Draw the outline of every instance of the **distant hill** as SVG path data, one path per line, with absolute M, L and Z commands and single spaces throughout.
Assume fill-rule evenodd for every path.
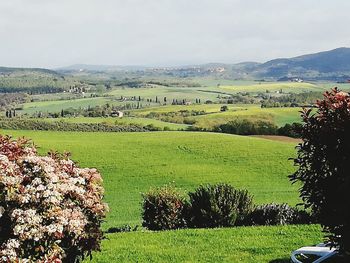
M 256 79 L 279 80 L 286 80 L 294 78 L 309 80 L 347 81 L 350 77 L 350 48 L 341 47 L 333 50 L 299 56 L 291 58 L 280 58 L 271 60 L 264 63 L 250 62 L 245 62 L 234 64 L 214 63 L 210 63 L 198 65 L 193 65 L 166 67 L 128 66 L 100 65 L 92 65 L 78 64 L 60 68 L 54 70 L 33 68 L 34 69 L 10 68 L 0 67 L 0 75 L 9 74 L 15 75 L 19 78 L 22 74 L 54 76 L 74 75 L 107 74 L 109 77 L 120 78 L 150 76 L 155 77 L 169 76 L 182 78 L 191 77 L 205 77 L 209 76 L 221 78 L 234 79 Z
M 258 65 L 249 73 L 254 76 L 273 78 L 296 77 L 322 79 L 334 79 L 348 77 L 350 74 L 350 48 L 338 48 L 333 50 L 300 56 L 292 58 L 283 58 L 271 60 L 265 63 Z
M 23 74 L 34 73 L 38 74 L 55 75 L 55 76 L 59 75 L 56 71 L 48 69 L 42 68 L 23 68 L 5 67 L 0 67 L 0 74 L 16 74 L 14 73 Z
M 64 75 L 52 70 L 39 68 L 18 68 L 0 67 L 0 93 L 18 93 L 20 92 L 34 94 L 49 93 L 53 93 L 62 92 L 68 90 L 73 86 L 79 86 L 83 85 L 79 82 L 66 77 Z
M 140 66 L 125 66 L 105 65 L 98 65 L 78 64 L 74 64 L 76 65 L 72 65 L 55 69 L 56 71 L 61 72 L 79 72 L 83 71 L 92 72 L 104 72 L 123 71 L 131 71 L 144 70 L 148 67 Z

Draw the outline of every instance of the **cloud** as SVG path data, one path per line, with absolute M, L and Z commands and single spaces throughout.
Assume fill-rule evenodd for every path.
M 341 0 L 294 0 L 157 0 L 13 0 L 0 2 L 0 64 L 10 66 L 23 66 L 54 67 L 78 63 L 125 65 L 172 65 L 217 62 L 264 61 L 272 58 L 290 56 L 319 51 L 348 45 L 350 38 L 346 27 L 350 21 L 348 13 L 350 2 Z

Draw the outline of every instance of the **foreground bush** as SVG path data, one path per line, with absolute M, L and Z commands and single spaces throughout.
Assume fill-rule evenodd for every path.
M 227 184 L 218 184 L 214 185 L 200 186 L 195 192 L 189 193 L 190 201 L 190 206 L 189 211 L 190 217 L 189 221 L 193 227 L 202 227 L 206 228 L 215 227 L 223 227 L 234 226 L 237 221 L 237 224 L 241 224 L 246 216 L 251 210 L 253 206 L 252 198 L 246 190 L 238 190 Z
M 328 234 L 329 241 L 340 247 L 340 250 L 346 254 L 350 255 L 350 177 L 349 169 L 350 159 L 350 97 L 348 93 L 341 92 L 335 88 L 330 92 L 326 92 L 323 100 L 317 103 L 317 112 L 312 114 L 311 110 L 304 110 L 302 115 L 304 124 L 301 130 L 301 137 L 303 141 L 298 147 L 298 157 L 294 160 L 299 169 L 290 177 L 293 182 L 301 183 L 300 195 L 304 202 L 306 207 L 311 209 Z
M 151 230 L 161 230 L 176 229 L 184 227 L 186 224 L 184 215 L 186 207 L 186 202 L 184 198 L 174 187 L 170 186 L 166 186 L 150 190 L 149 192 L 143 195 L 143 210 L 142 217 L 143 221 L 142 225 L 147 228 Z
M 36 149 L 30 146 L 27 140 L 21 139 L 16 141 L 0 135 L 0 262 L 77 262 L 85 256 L 90 256 L 91 252 L 100 248 L 100 242 L 103 236 L 100 226 L 102 221 L 105 216 L 107 208 L 106 204 L 102 203 L 103 194 L 102 181 L 100 174 L 94 169 L 87 169 L 78 168 L 68 157 L 52 153 L 46 157 L 38 156 Z
M 312 222 L 312 218 L 307 212 L 293 208 L 286 204 L 278 204 L 272 203 L 270 204 L 262 205 L 258 206 L 246 217 L 245 222 L 246 225 L 277 225 L 298 224 L 306 224 Z

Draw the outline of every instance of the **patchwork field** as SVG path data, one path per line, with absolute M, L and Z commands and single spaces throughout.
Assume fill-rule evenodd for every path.
M 272 96 L 277 96 L 295 93 L 299 93 L 313 91 L 321 92 L 336 86 L 343 90 L 350 90 L 349 84 L 343 84 L 327 82 L 307 83 L 279 82 L 268 82 L 246 81 L 214 79 L 193 79 L 189 78 L 187 81 L 202 85 L 197 87 L 177 87 L 156 85 L 138 88 L 116 87 L 110 90 L 102 90 L 96 93 L 101 97 L 90 98 L 90 94 L 80 95 L 86 97 L 78 99 L 63 99 L 67 96 L 74 96 L 77 94 L 63 93 L 59 94 L 37 95 L 33 96 L 37 99 L 48 101 L 40 101 L 24 103 L 22 113 L 32 114 L 36 112 L 59 112 L 63 109 L 83 107 L 81 108 L 91 107 L 108 103 L 112 105 L 122 105 L 126 103 L 132 103 L 132 101 L 120 101 L 120 97 L 142 97 L 143 101 L 142 103 L 144 107 L 149 106 L 156 106 L 160 103 L 154 103 L 156 96 L 162 105 L 165 96 L 169 105 L 174 98 L 181 101 L 184 99 L 193 103 L 197 98 L 203 103 L 208 100 L 215 102 L 219 102 L 221 96 L 227 96 L 244 93 L 253 96 L 259 94 L 266 94 Z M 146 99 L 151 99 L 154 101 L 147 104 Z

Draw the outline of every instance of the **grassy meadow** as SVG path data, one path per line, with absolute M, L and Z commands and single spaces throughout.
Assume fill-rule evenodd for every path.
M 105 227 L 110 227 L 128 223 L 136 224 L 140 223 L 140 211 L 141 193 L 146 191 L 153 186 L 159 186 L 173 182 L 184 190 L 190 190 L 203 183 L 226 182 L 240 188 L 247 188 L 254 196 L 257 203 L 274 202 L 286 202 L 293 205 L 299 202 L 297 190 L 297 186 L 291 186 L 287 176 L 293 172 L 292 162 L 287 159 L 294 156 L 294 144 L 249 137 L 210 133 L 180 132 L 117 133 L 97 133 L 22 131 L 6 131 L 5 133 L 17 136 L 24 136 L 32 139 L 39 147 L 41 153 L 45 153 L 51 149 L 72 152 L 74 160 L 78 161 L 81 166 L 95 167 L 99 169 L 103 175 L 106 192 L 106 201 L 110 204 L 111 210 Z
M 295 170 L 288 158 L 295 156 L 294 143 L 273 141 L 259 138 L 210 133 L 178 132 L 120 133 L 98 133 L 19 131 L 1 131 L 2 133 L 32 138 L 42 154 L 51 149 L 62 151 L 71 151 L 73 159 L 83 166 L 98 168 L 103 175 L 106 192 L 106 201 L 111 209 L 103 229 L 124 224 L 139 225 L 141 221 L 140 209 L 141 193 L 154 186 L 159 186 L 173 182 L 184 191 L 191 190 L 200 184 L 220 182 L 227 182 L 239 188 L 247 188 L 253 195 L 257 203 L 284 202 L 294 205 L 299 202 L 297 186 L 292 186 L 286 176 Z M 221 229 L 191 229 L 159 232 L 141 231 L 117 234 L 109 234 L 103 243 L 102 252 L 95 255 L 93 262 L 276 262 L 272 260 L 286 260 L 292 250 L 302 245 L 320 242 L 322 233 L 317 225 L 299 226 L 252 227 L 225 228 Z
M 314 244 L 319 243 L 322 239 L 322 233 L 320 227 L 316 225 L 290 225 L 288 226 L 241 227 L 214 229 L 191 229 L 171 231 L 153 232 L 135 232 L 116 234 L 109 234 L 103 244 L 103 248 L 102 253 L 95 253 L 93 261 L 97 263 L 112 262 L 156 262 L 160 263 L 167 262 L 229 262 L 260 263 L 264 262 L 275 263 L 289 263 L 290 252 L 306 244 Z

